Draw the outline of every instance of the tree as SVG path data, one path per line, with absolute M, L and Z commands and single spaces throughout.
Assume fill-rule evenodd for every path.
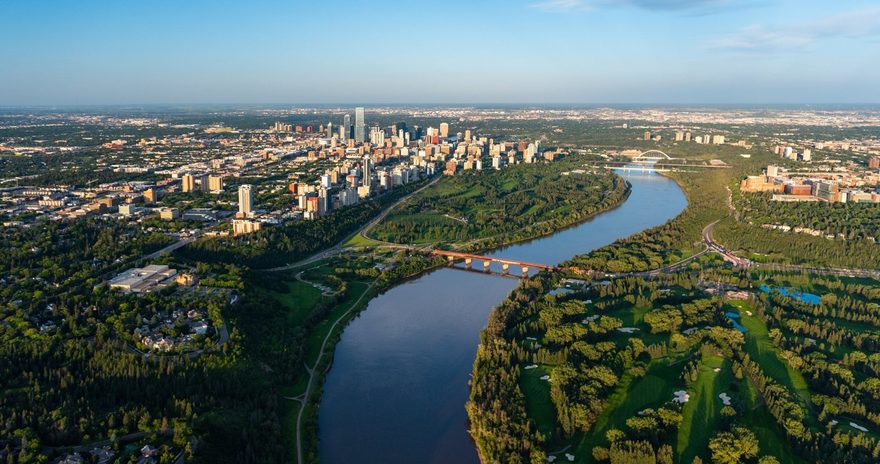
M 721 432 L 712 437 L 709 443 L 709 448 L 711 452 L 712 462 L 716 464 L 739 464 L 750 458 L 757 456 L 759 449 L 758 441 L 754 433 L 744 427 L 738 426 L 733 428 L 730 432 Z

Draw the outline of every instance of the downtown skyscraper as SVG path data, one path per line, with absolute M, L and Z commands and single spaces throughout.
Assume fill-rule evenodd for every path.
M 355 110 L 355 140 L 358 142 L 364 142 L 366 133 L 365 132 L 364 107 L 357 107 Z
M 347 140 L 351 138 L 351 132 L 352 128 L 351 123 L 351 117 L 349 114 L 345 114 L 343 120 L 342 132 L 341 132 L 343 140 Z

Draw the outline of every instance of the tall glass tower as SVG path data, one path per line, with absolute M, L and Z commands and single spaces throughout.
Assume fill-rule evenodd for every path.
M 365 142 L 365 130 L 364 111 L 364 107 L 357 107 L 355 110 L 355 140 L 358 142 Z
M 349 114 L 345 114 L 343 120 L 343 126 L 342 130 L 343 130 L 342 134 L 344 139 L 347 140 L 351 137 L 350 132 L 351 134 L 351 117 Z

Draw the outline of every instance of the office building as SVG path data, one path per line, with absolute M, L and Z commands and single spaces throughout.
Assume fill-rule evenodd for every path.
M 444 122 L 440 124 L 440 136 L 446 139 L 449 135 L 449 124 Z
M 354 137 L 357 142 L 364 142 L 366 134 L 365 131 L 365 116 L 363 107 L 357 107 L 355 110 L 355 125 L 354 129 L 355 133 L 355 137 Z
M 651 140 L 651 132 L 649 131 L 645 131 L 643 135 L 643 140 L 647 141 Z
M 776 166 L 772 165 L 768 165 L 766 172 L 767 173 L 767 177 L 773 178 L 778 177 L 779 173 L 779 168 Z
M 822 180 L 815 183 L 814 188 L 815 196 L 822 200 L 833 203 L 838 201 L 839 189 L 836 182 Z
M 245 184 L 240 186 L 238 190 L 239 204 L 239 209 L 238 216 L 243 217 L 249 217 L 252 215 L 253 199 L 253 185 Z

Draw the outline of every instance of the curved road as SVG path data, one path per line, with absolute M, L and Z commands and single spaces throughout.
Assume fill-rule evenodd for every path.
M 383 220 L 392 210 L 418 193 L 428 188 L 433 185 L 441 179 L 443 175 L 438 175 L 432 181 L 407 195 L 387 207 L 378 215 L 372 220 L 353 233 L 349 235 L 335 245 L 310 257 L 297 262 L 273 268 L 261 269 L 255 269 L 255 271 L 266 272 L 275 272 L 287 270 L 307 265 L 335 255 L 346 249 L 342 246 L 355 236 L 360 235 L 365 238 L 369 239 L 365 234 L 376 225 Z M 396 244 L 385 244 L 385 246 L 397 248 L 412 249 L 416 248 L 411 246 Z

